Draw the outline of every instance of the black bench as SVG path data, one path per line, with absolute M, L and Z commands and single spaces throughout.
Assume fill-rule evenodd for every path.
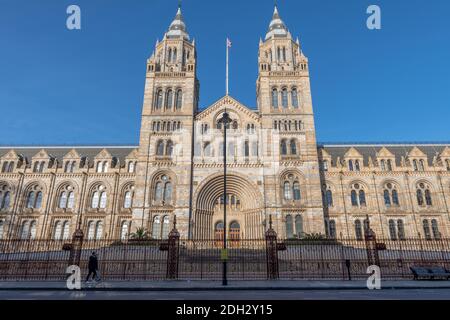
M 414 277 L 414 280 L 419 280 L 419 278 L 426 279 L 430 279 L 430 280 L 438 278 L 445 278 L 447 281 L 450 277 L 450 272 L 444 268 L 440 266 L 422 267 L 417 266 L 409 267 L 412 272 Z

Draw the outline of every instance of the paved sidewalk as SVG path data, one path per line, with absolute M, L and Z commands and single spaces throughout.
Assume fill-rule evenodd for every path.
M 229 281 L 228 286 L 224 287 L 220 281 L 180 281 L 175 280 L 171 281 L 108 281 L 96 283 L 82 283 L 82 289 L 86 290 L 105 291 L 176 291 L 219 290 L 350 290 L 367 289 L 366 281 L 357 280 L 351 281 L 314 281 L 284 280 L 262 281 Z M 0 281 L 0 290 L 67 290 L 66 283 L 62 281 Z M 382 289 L 450 289 L 450 281 L 381 281 Z

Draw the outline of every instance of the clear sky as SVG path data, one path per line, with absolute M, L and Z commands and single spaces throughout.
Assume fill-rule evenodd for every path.
M 0 144 L 138 144 L 146 60 L 151 55 L 156 39 L 161 39 L 175 15 L 178 0 L 0 0 Z M 450 0 L 278 0 L 280 15 L 294 36 L 299 36 L 304 53 L 309 57 L 313 100 L 318 140 L 330 142 L 407 141 L 450 141 Z M 225 1 L 183 0 L 182 11 L 191 37 L 196 39 L 198 54 L 198 75 L 200 82 L 200 107 L 204 108 L 223 96 L 225 89 L 225 40 L 228 35 L 233 41 L 230 59 L 230 94 L 249 107 L 256 108 L 255 85 L 257 74 L 257 53 L 259 38 L 265 35 L 273 12 L 273 0 L 229 0 Z M 71 4 L 80 5 L 82 12 L 82 31 L 66 30 L 66 8 Z M 369 31 L 366 26 L 366 9 L 371 4 L 380 5 L 382 12 L 382 30 Z

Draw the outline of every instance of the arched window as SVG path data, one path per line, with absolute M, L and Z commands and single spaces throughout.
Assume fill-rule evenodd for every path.
M 107 204 L 107 195 L 105 191 L 103 191 L 102 193 L 101 191 L 100 198 L 100 203 L 99 205 L 100 209 L 105 209 Z
M 73 187 L 69 185 L 66 185 L 60 192 L 59 200 L 58 203 L 58 207 L 61 209 L 73 209 L 74 205 L 74 196 Z
M 92 192 L 91 203 L 91 207 L 92 209 L 96 209 L 101 208 L 99 209 L 104 209 L 106 208 L 107 200 L 106 187 L 103 185 L 98 185 L 93 188 Z
M 350 171 L 354 171 L 353 162 L 354 161 L 350 160 L 348 162 L 349 169 Z
M 294 108 L 298 108 L 299 104 L 298 102 L 298 98 L 297 89 L 296 88 L 292 88 L 291 95 L 292 105 Z
M 163 156 L 164 154 L 164 142 L 161 140 L 157 142 L 157 153 L 156 151 L 157 156 Z
M 358 173 L 360 170 L 360 164 L 359 160 L 355 160 L 355 169 Z
M 422 158 L 419 162 L 419 169 L 420 171 L 424 171 L 425 165 L 424 166 L 424 161 Z
M 295 220 L 295 231 L 298 238 L 300 238 L 303 234 L 303 219 L 301 215 L 296 215 Z
M 20 238 L 23 239 L 27 239 L 29 238 L 30 228 L 30 221 L 24 221 L 21 226 Z
M 30 233 L 29 238 L 31 239 L 35 239 L 36 237 L 37 222 L 34 220 L 32 220 L 30 224 Z
M 182 107 L 182 101 L 183 97 L 182 90 L 180 89 L 178 89 L 176 93 L 176 102 L 175 106 L 177 110 L 180 110 Z
M 170 47 L 168 50 L 168 57 L 167 61 L 170 62 L 172 61 L 172 50 Z
M 173 151 L 173 142 L 170 140 L 168 140 L 166 146 L 166 155 L 170 157 L 171 155 L 172 157 Z
M 384 191 L 384 198 L 385 206 L 387 207 L 391 207 L 391 200 L 389 191 L 386 188 Z
M 325 194 L 326 196 L 326 203 L 327 207 L 333 207 L 333 198 L 332 191 L 328 189 Z
M 297 153 L 297 148 L 296 141 L 297 140 L 293 139 L 290 142 L 290 149 L 291 155 L 296 155 Z
M 177 59 L 177 50 L 175 47 L 173 50 L 173 55 L 172 62 L 175 63 L 176 63 Z
M 155 105 L 155 109 L 159 110 L 160 109 L 162 108 L 163 104 L 163 92 L 161 89 L 157 91 Z
M 422 182 L 417 185 L 416 195 L 417 199 L 417 201 L 419 206 L 432 206 L 432 196 L 430 188 L 427 184 L 426 184 Z
M 441 235 L 439 230 L 437 221 L 436 219 L 432 219 L 431 221 L 431 225 L 434 239 L 438 240 L 441 239 Z
M 155 192 L 155 199 L 156 201 L 160 201 L 162 200 L 163 184 L 162 182 L 158 182 L 156 183 Z
M 135 169 L 135 162 L 131 161 L 129 161 L 128 166 L 128 172 L 130 173 L 134 173 Z
M 357 240 L 363 240 L 363 238 L 362 225 L 360 220 L 355 220 L 355 235 Z
M 63 209 L 67 207 L 67 198 L 68 200 L 67 192 L 65 191 L 63 191 L 60 196 L 59 201 L 59 208 Z
M 171 182 L 166 182 L 164 189 L 164 199 L 163 199 L 165 203 L 170 203 L 172 199 L 172 186 Z
M 289 239 L 293 238 L 294 234 L 293 227 L 293 219 L 291 215 L 287 215 L 286 218 L 286 238 Z
M 93 194 L 91 201 L 91 208 L 96 209 L 98 208 L 99 202 L 99 192 L 97 191 L 96 190 Z
M 34 186 L 30 188 L 30 190 L 27 195 L 26 206 L 27 208 L 32 209 L 40 209 L 42 205 L 42 202 L 43 194 L 40 187 L 38 186 Z
M 165 105 L 166 109 L 172 109 L 173 103 L 173 93 L 172 89 L 168 89 L 166 94 L 166 98 Z
M 380 161 L 380 166 L 382 171 L 386 171 L 386 167 L 385 160 L 384 159 Z
M 203 151 L 203 155 L 206 157 L 210 157 L 212 155 L 211 152 L 211 144 L 208 142 L 207 141 L 204 145 Z
M 351 193 L 351 200 L 352 206 L 358 206 L 358 202 L 357 193 L 355 190 L 352 190 Z
M 364 190 L 360 190 L 359 193 L 359 202 L 360 206 L 366 206 L 366 199 Z
M 299 200 L 301 199 L 300 186 L 299 182 L 295 181 L 293 184 L 293 195 L 294 200 L 298 201 Z
M 91 240 L 95 238 L 95 222 L 93 221 L 89 221 L 88 226 L 88 240 Z
M 285 200 L 290 200 L 292 199 L 291 192 L 291 187 L 290 182 L 286 181 L 285 183 L 284 181 L 284 196 Z
M 109 163 L 108 161 L 104 161 L 103 164 L 103 171 L 104 173 L 108 172 Z
M 100 162 L 97 162 L 96 172 L 99 173 L 103 172 L 103 162 L 99 161 Z
M 272 93 L 272 107 L 274 108 L 278 108 L 278 92 L 276 88 L 273 88 Z
M 398 194 L 397 190 L 393 189 L 395 190 L 392 190 L 392 201 L 393 205 L 398 206 L 399 206 L 399 201 Z
M 392 171 L 392 162 L 389 158 L 387 161 L 387 167 L 388 171 Z
M 250 156 L 250 152 L 249 141 L 247 140 L 245 141 L 244 142 L 244 157 L 248 157 Z
M 287 144 L 286 140 L 282 139 L 284 140 L 281 140 L 281 155 L 287 155 Z
M 162 239 L 167 239 L 168 237 L 170 224 L 170 220 L 169 216 L 165 215 L 163 219 L 162 230 Z
M 397 222 L 398 236 L 399 240 L 405 240 L 405 235 L 404 224 L 402 219 L 398 219 Z
M 128 225 L 128 221 L 123 221 L 122 223 L 121 230 L 121 234 L 120 236 L 121 240 L 126 240 L 128 236 L 128 230 L 129 226 Z
M 123 206 L 126 210 L 127 209 L 131 208 L 132 204 L 132 191 L 128 190 L 130 191 L 126 191 L 124 197 L 124 202 Z
M 100 240 L 102 238 L 103 232 L 103 225 L 102 221 L 97 221 L 96 225 L 95 234 L 95 238 L 96 240 Z
M 56 221 L 54 228 L 53 239 L 56 240 L 60 240 L 62 237 L 62 225 L 61 221 Z
M 391 219 L 390 221 L 389 219 L 389 229 L 390 239 L 393 240 L 397 240 L 396 226 L 395 221 Z
M 0 210 L 8 210 L 10 206 L 10 198 L 11 194 L 10 189 L 7 185 L 2 185 L 4 186 L 0 186 Z
M 426 240 L 431 240 L 431 235 L 430 228 L 428 220 L 424 219 L 423 222 L 423 227 L 424 235 Z
M 284 108 L 288 108 L 288 93 L 287 88 L 283 88 L 282 91 L 282 107 Z
M 336 227 L 336 223 L 335 220 L 330 220 L 329 223 L 329 235 L 331 239 L 336 239 L 337 231 Z
M 155 216 L 153 219 L 152 228 L 152 235 L 153 239 L 161 239 L 161 223 L 160 218 L 159 216 Z
M 63 224 L 63 239 L 65 240 L 69 239 L 70 235 L 70 225 L 69 221 L 65 221 Z

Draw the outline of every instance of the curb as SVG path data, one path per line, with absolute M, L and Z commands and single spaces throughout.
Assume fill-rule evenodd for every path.
M 139 287 L 113 287 L 109 288 L 105 287 L 84 287 L 81 289 L 72 291 L 272 291 L 308 291 L 329 290 L 327 291 L 336 290 L 368 290 L 368 288 L 364 286 L 360 286 L 350 287 L 346 286 L 326 287 L 233 287 L 227 286 L 229 287 L 189 287 L 185 288 L 167 287 L 151 287 L 147 288 Z M 0 291 L 68 291 L 68 289 L 64 287 L 16 287 L 6 288 L 2 287 Z M 437 290 L 444 289 L 450 289 L 450 285 L 448 286 L 433 287 L 413 286 L 390 286 L 382 287 L 381 290 L 426 290 L 433 289 Z

